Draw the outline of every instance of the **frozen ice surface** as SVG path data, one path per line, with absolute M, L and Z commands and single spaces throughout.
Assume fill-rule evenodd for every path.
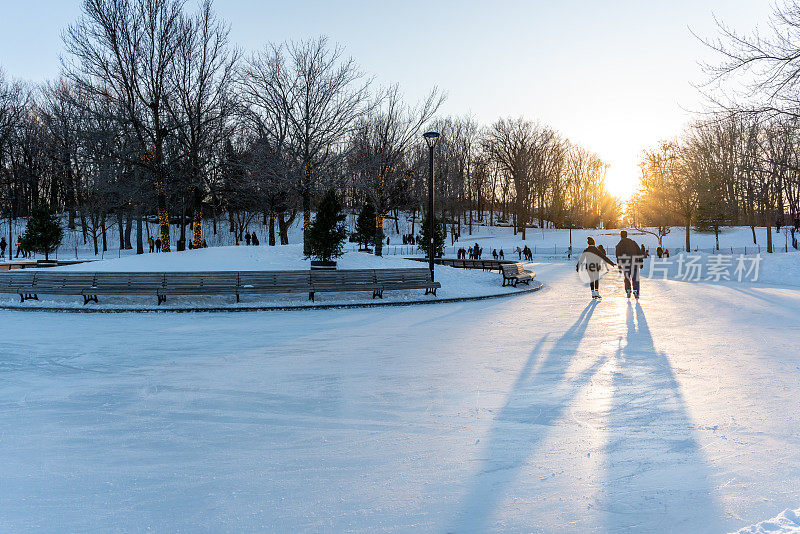
M 788 284 L 718 284 L 644 280 L 641 302 L 627 301 L 618 283 L 606 276 L 601 283 L 602 302 L 592 302 L 570 263 L 534 264 L 543 290 L 513 298 L 416 307 L 223 314 L 81 314 L 0 312 L 0 531 L 152 531 L 559 532 L 731 532 L 797 507 L 800 500 L 800 433 L 797 422 L 800 388 L 800 289 Z

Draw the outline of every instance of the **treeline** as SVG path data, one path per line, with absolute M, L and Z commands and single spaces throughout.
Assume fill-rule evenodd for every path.
M 772 226 L 794 229 L 800 226 L 800 103 L 798 96 L 800 68 L 795 58 L 800 57 L 800 4 L 794 1 L 775 7 L 770 35 L 744 36 L 720 25 L 720 38 L 706 43 L 721 54 L 722 62 L 705 66 L 709 79 L 703 89 L 710 102 L 707 113 L 676 139 L 664 142 L 642 154 L 642 188 L 628 205 L 629 223 L 639 227 L 652 227 L 651 232 L 662 237 L 672 225 L 685 227 L 687 250 L 691 249 L 691 229 L 714 231 L 718 238 L 720 228 L 730 225 L 750 225 L 754 243 L 757 243 L 756 227 L 766 227 L 766 249 L 773 252 Z
M 169 225 L 179 225 L 178 250 L 187 246 L 187 236 L 200 247 L 204 216 L 241 237 L 257 216 L 269 227 L 268 244 L 288 244 L 288 230 L 299 217 L 308 229 L 312 211 L 327 190 L 335 189 L 349 209 L 356 211 L 369 202 L 375 207 L 376 226 L 382 228 L 384 219 L 403 212 L 422 213 L 427 199 L 427 149 L 420 134 L 430 128 L 442 134 L 435 151 L 437 213 L 450 225 L 505 222 L 524 232 L 529 225 L 549 221 L 559 226 L 616 225 L 621 205 L 604 190 L 606 165 L 597 156 L 576 145 L 551 128 L 522 119 L 502 119 L 484 128 L 469 118 L 436 118 L 445 97 L 436 87 L 420 104 L 406 105 L 397 86 L 376 88 L 353 60 L 324 38 L 267 45 L 256 53 L 244 54 L 230 42 L 228 24 L 217 18 L 209 0 L 190 14 L 181 0 L 83 0 L 83 16 L 64 32 L 65 53 L 60 79 L 39 86 L 7 79 L 0 73 L 0 200 L 5 217 L 25 217 L 42 202 L 65 214 L 69 228 L 82 231 L 84 242 L 93 241 L 96 252 L 106 248 L 106 231 L 119 231 L 121 247 L 143 251 L 142 221 L 158 219 L 163 250 L 171 251 Z

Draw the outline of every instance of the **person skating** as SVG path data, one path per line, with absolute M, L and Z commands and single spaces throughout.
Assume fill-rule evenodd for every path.
M 0 258 L 4 257 L 5 253 L 5 249 L 7 248 L 7 243 L 4 236 L 0 240 Z
M 251 242 L 251 234 L 248 232 L 247 232 L 244 237 L 245 237 L 246 245 L 249 246 Z
M 157 238 L 155 241 L 156 252 L 158 253 L 161 252 L 162 242 L 160 238 Z
M 624 287 L 628 298 L 630 298 L 632 290 L 635 298 L 638 299 L 640 292 L 640 270 L 643 264 L 643 255 L 644 245 L 640 248 L 633 240 L 627 237 L 627 231 L 623 230 L 620 233 L 620 240 L 616 247 L 616 255 L 619 266 L 624 278 Z
M 607 263 L 612 266 L 617 265 L 607 257 L 599 248 L 595 246 L 595 240 L 591 237 L 587 237 L 587 247 L 582 253 L 576 265 L 576 271 L 580 271 L 581 265 L 585 270 L 590 282 L 590 287 L 593 299 L 600 299 L 599 288 L 599 280 L 603 262 Z

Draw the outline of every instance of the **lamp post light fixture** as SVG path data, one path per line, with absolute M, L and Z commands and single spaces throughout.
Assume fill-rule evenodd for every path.
M 428 189 L 428 198 L 429 202 L 428 209 L 429 229 L 428 227 L 429 241 L 429 247 L 428 251 L 429 259 L 429 267 L 432 281 L 434 281 L 434 265 L 435 243 L 434 235 L 435 233 L 434 210 L 435 206 L 434 201 L 434 148 L 440 136 L 439 132 L 431 131 L 427 131 L 423 136 L 429 148 L 429 166 Z

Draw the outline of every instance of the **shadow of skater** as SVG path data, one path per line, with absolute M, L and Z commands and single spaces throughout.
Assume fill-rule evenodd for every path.
M 694 428 L 678 383 L 666 355 L 656 351 L 644 312 L 637 301 L 634 309 L 629 301 L 626 315 L 627 339 L 611 366 L 611 403 L 608 413 L 606 457 L 607 480 L 601 504 L 606 516 L 606 530 L 610 532 L 723 532 L 722 521 L 712 490 L 711 471 L 694 437 Z
M 510 390 L 505 404 L 494 420 L 486 438 L 482 454 L 482 463 L 468 487 L 468 492 L 462 502 L 453 532 L 481 532 L 491 529 L 492 517 L 518 472 L 526 463 L 548 431 L 565 413 L 575 397 L 606 360 L 598 355 L 578 355 L 578 349 L 597 304 L 594 300 L 586 306 L 575 323 L 557 340 L 543 358 L 540 357 L 546 336 L 537 343 Z

